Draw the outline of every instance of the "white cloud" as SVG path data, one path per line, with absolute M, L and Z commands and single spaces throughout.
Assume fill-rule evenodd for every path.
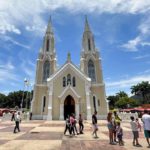
M 112 82 L 107 82 L 106 85 L 107 88 L 113 88 L 111 87 L 115 88 L 114 87 L 120 88 L 124 88 L 129 87 L 130 89 L 131 86 L 143 81 L 150 81 L 150 75 L 140 75 L 142 76 L 137 76 L 123 80 Z
M 126 51 L 138 51 L 137 46 L 141 43 L 141 39 L 138 35 L 138 37 L 134 38 L 136 39 L 130 40 L 126 43 L 121 46 L 122 47 L 126 49 Z
M 133 59 L 140 60 L 138 59 L 149 58 L 150 56 L 150 55 L 146 54 L 148 55 L 142 55 L 134 57 Z
M 13 44 L 14 45 L 15 45 L 28 49 L 30 49 L 30 47 L 19 42 L 13 39 L 13 38 L 6 35 L 4 36 L 0 36 L 0 39 L 2 39 L 6 42 L 9 42 Z
M 24 1 L 16 0 L 1 0 L 0 3 L 0 33 L 2 33 L 13 32 L 17 34 L 21 34 L 21 32 L 19 28 L 20 24 L 23 24 L 27 30 L 38 32 L 40 29 L 44 27 L 46 23 L 43 19 L 43 14 L 47 12 L 51 13 L 51 11 L 56 11 L 59 9 L 63 9 L 67 10 L 71 13 L 85 13 L 83 14 L 92 13 L 129 13 L 134 14 L 145 13 L 149 11 L 150 9 L 150 1 L 148 0 L 143 0 L 139 1 L 135 0 L 94 0 L 90 1 L 84 0 L 77 1 L 73 0 L 41 0 L 39 1 L 35 0 L 29 1 L 31 0 L 22 0 Z
M 5 63 L 7 64 L 1 64 L 0 67 L 0 83 L 3 83 L 11 81 L 18 81 L 18 77 L 14 71 L 15 66 L 10 62 Z
M 26 74 L 26 78 L 27 78 L 31 81 L 33 82 L 35 77 L 35 64 L 31 62 L 32 61 L 25 59 L 27 60 L 23 60 L 21 64 L 21 68 L 24 72 Z
M 146 46 L 150 46 L 149 35 L 150 37 L 150 21 L 149 12 L 141 21 L 140 25 L 138 27 L 139 33 L 136 38 L 130 40 L 126 43 L 121 45 L 121 47 L 125 48 L 126 51 L 132 51 L 130 52 L 134 51 L 138 51 L 138 49 L 139 51 L 138 46 L 142 46 L 142 47 Z

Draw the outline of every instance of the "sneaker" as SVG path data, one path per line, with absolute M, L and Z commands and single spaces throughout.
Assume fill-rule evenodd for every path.
M 141 147 L 141 145 L 140 144 L 136 144 L 137 147 Z

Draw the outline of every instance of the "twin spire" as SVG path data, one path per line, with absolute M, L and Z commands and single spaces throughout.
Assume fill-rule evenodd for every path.
M 46 32 L 47 33 L 53 33 L 52 25 L 51 16 L 50 16 L 47 27 Z M 86 15 L 85 18 L 85 23 L 84 32 L 89 31 L 91 31 L 90 28 L 88 21 L 88 19 Z
M 46 32 L 47 33 L 52 33 L 53 35 L 52 25 L 51 16 L 50 16 L 47 27 Z
M 87 16 L 85 16 L 85 25 L 84 32 L 89 31 L 91 31 L 90 28 L 88 21 Z

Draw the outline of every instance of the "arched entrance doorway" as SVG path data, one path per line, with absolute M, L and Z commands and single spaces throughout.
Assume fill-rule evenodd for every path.
M 68 95 L 65 100 L 64 103 L 64 119 L 65 119 L 69 116 L 67 115 L 71 115 L 73 112 L 75 115 L 75 102 L 72 96 Z

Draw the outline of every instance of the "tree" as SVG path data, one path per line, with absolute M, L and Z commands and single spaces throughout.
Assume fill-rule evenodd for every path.
M 114 104 L 119 108 L 124 108 L 133 107 L 137 106 L 136 100 L 126 97 L 120 97 L 119 100 Z
M 118 91 L 120 92 L 116 93 L 116 96 L 119 98 L 124 97 L 128 97 L 128 94 L 123 91 Z
M 28 109 L 30 106 L 30 102 L 32 99 L 33 91 L 29 92 L 30 91 L 24 91 L 24 93 L 23 95 L 23 91 L 13 91 L 15 92 L 11 92 L 7 95 L 9 96 L 5 96 L 4 94 L 0 94 L 0 107 L 5 108 L 15 108 L 17 106 L 20 108 L 22 100 L 23 98 L 23 108 L 25 108 L 27 106 Z
M 2 108 L 6 101 L 6 95 L 2 94 L 1 92 L 0 95 L 0 108 Z
M 143 104 L 150 103 L 150 98 L 149 100 L 148 94 L 150 94 L 150 85 L 148 81 L 141 81 L 143 82 L 139 83 L 138 84 L 131 87 L 131 93 L 137 95 L 141 95 L 143 100 L 142 101 Z
M 118 97 L 114 96 L 108 96 L 107 98 L 109 101 L 109 107 L 110 109 L 114 109 L 115 108 L 115 104 L 118 100 Z

